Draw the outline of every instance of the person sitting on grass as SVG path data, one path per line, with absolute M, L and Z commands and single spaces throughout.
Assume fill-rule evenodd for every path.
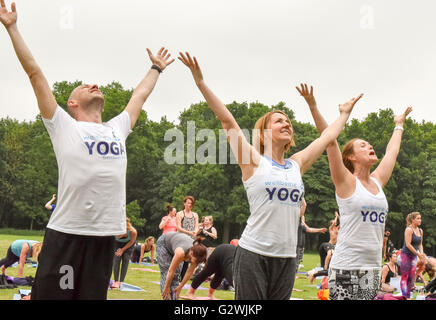
M 398 277 L 397 255 L 393 252 L 387 252 L 386 257 L 388 259 L 389 263 L 385 264 L 382 268 L 381 281 L 381 288 L 382 292 L 387 293 L 392 293 L 396 290 L 394 286 L 390 284 L 390 279 L 394 277 Z
M 31 240 L 15 240 L 8 249 L 6 257 L 0 261 L 1 270 L 3 275 L 6 273 L 6 269 L 12 265 L 16 262 L 19 262 L 18 269 L 18 277 L 23 277 L 23 271 L 25 262 L 27 258 L 32 257 L 37 260 L 42 247 L 42 243 L 37 241 Z

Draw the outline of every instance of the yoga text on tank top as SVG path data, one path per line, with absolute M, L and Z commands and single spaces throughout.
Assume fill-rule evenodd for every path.
M 346 270 L 351 270 L 365 268 L 371 269 L 381 267 L 382 261 L 382 252 L 385 223 L 388 212 L 388 205 L 386 197 L 379 183 L 374 177 L 369 177 L 378 185 L 379 193 L 375 195 L 368 191 L 356 176 L 356 188 L 354 194 L 348 198 L 342 199 L 336 193 L 336 198 L 339 209 L 341 225 L 334 253 L 330 264 L 331 268 Z
M 245 249 L 258 254 L 271 257 L 287 258 L 296 257 L 297 235 L 301 205 L 304 194 L 304 187 L 300 172 L 299 164 L 292 160 L 287 160 L 285 165 L 280 164 L 265 156 L 262 156 L 258 167 L 250 178 L 243 182 L 247 195 L 250 208 L 250 215 L 247 221 L 247 225 L 239 241 L 239 246 Z

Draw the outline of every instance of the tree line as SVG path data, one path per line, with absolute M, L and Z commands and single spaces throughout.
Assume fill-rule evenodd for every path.
M 192 195 L 196 200 L 194 210 L 201 216 L 212 215 L 219 235 L 219 242 L 228 242 L 233 238 L 239 238 L 249 215 L 249 208 L 239 169 L 225 140 L 219 139 L 222 129 L 221 124 L 204 101 L 189 106 L 180 113 L 177 123 L 170 122 L 163 116 L 158 123 L 149 119 L 143 110 L 126 143 L 128 157 L 127 178 L 127 213 L 140 236 L 160 236 L 159 223 L 165 213 L 166 204 L 174 204 L 178 210 L 183 209 L 183 196 Z M 58 175 L 57 164 L 49 136 L 39 115 L 34 121 L 19 121 L 9 118 L 0 119 L 0 228 L 44 229 L 51 214 L 43 206 L 57 190 Z M 391 238 L 396 248 L 402 248 L 404 238 L 405 219 L 408 213 L 415 211 L 421 212 L 425 252 L 435 256 L 436 232 L 436 125 L 429 121 L 416 122 L 412 118 L 406 120 L 401 148 L 392 177 L 384 190 L 390 206 L 386 226 L 391 232 Z M 331 180 L 327 157 L 325 152 L 303 177 L 307 202 L 306 221 L 310 227 L 327 227 L 337 208 L 333 184 Z M 352 138 L 359 137 L 371 143 L 380 160 L 383 156 L 394 128 L 393 110 L 387 108 L 368 114 L 363 121 L 352 119 L 338 138 L 341 147 Z M 291 109 L 282 101 L 270 107 L 261 103 L 233 102 L 227 106 L 234 116 L 241 128 L 246 128 L 249 133 L 258 118 L 267 112 L 276 109 L 282 110 L 290 117 L 294 129 L 296 146 L 289 151 L 294 153 L 304 148 L 319 135 L 313 125 L 297 121 Z M 132 90 L 123 88 L 119 83 L 115 82 L 99 88 L 105 95 L 104 122 L 121 113 L 131 97 Z M 53 92 L 59 105 L 65 109 L 70 92 L 82 81 L 69 82 L 64 81 L 53 84 Z M 328 235 L 306 235 L 306 250 L 316 250 L 320 242 L 328 241 Z M 181 147 L 175 148 L 176 135 L 171 136 L 171 129 L 183 133 Z M 164 160 L 180 151 L 184 161 L 173 163 Z M 193 152 L 202 156 L 203 161 L 188 161 Z M 192 132 L 192 122 L 195 126 L 194 139 L 186 139 Z M 198 134 L 202 129 L 206 134 Z M 217 152 L 226 149 L 227 153 Z

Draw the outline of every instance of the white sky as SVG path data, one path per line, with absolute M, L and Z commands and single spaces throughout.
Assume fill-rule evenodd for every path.
M 162 46 L 166 46 L 175 58 L 179 51 L 188 51 L 197 57 L 202 68 L 206 82 L 224 103 L 257 101 L 269 105 L 283 101 L 294 110 L 297 120 L 313 123 L 304 101 L 294 87 L 301 82 L 313 83 L 319 108 L 329 123 L 337 117 L 337 105 L 362 92 L 366 94 L 353 111 L 352 118 L 363 119 L 368 113 L 377 111 L 381 108 L 390 107 L 397 113 L 403 112 L 408 104 L 414 107 L 411 117 L 418 121 L 426 120 L 436 122 L 433 92 L 436 84 L 436 58 L 435 23 L 436 0 L 407 1 L 403 0 L 163 0 L 156 1 L 142 0 L 16 0 L 19 29 L 50 83 L 77 80 L 104 85 L 116 80 L 126 88 L 134 88 L 144 76 L 151 65 L 146 52 L 148 46 L 154 53 Z M 20 120 L 34 120 L 38 110 L 32 88 L 16 57 L 4 27 L 0 25 L 0 118 L 8 116 Z M 177 59 L 161 76 L 154 91 L 144 106 L 150 118 L 158 122 L 164 114 L 171 121 L 176 120 L 182 110 L 204 99 L 195 86 L 189 70 Z

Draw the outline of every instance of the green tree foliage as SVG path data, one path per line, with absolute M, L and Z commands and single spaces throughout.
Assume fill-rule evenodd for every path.
M 241 235 L 250 213 L 246 194 L 242 183 L 240 168 L 235 162 L 218 120 L 204 101 L 192 105 L 180 113 L 177 123 L 170 122 L 164 117 L 158 122 L 148 119 L 146 112 L 142 111 L 135 127 L 126 142 L 128 158 L 127 178 L 127 214 L 141 236 L 160 236 L 158 225 L 165 213 L 166 204 L 173 204 L 179 210 L 183 209 L 183 197 L 190 194 L 197 199 L 194 209 L 200 216 L 213 215 L 220 242 L 226 242 Z M 50 139 L 39 115 L 33 122 L 19 122 L 10 118 L 0 119 L 0 226 L 33 229 L 44 229 L 51 214 L 43 206 L 57 190 L 58 169 Z M 393 174 L 385 189 L 389 204 L 387 226 L 391 231 L 391 238 L 398 249 L 403 243 L 406 215 L 413 211 L 421 211 L 426 252 L 434 255 L 436 240 L 436 125 L 431 122 L 418 123 L 411 119 L 407 119 L 401 148 Z M 325 152 L 304 176 L 305 196 L 307 202 L 306 221 L 312 227 L 326 227 L 337 209 L 333 184 L 331 180 L 327 157 Z M 290 149 L 288 156 L 305 148 L 319 135 L 312 124 L 299 122 L 291 109 L 283 101 L 270 107 L 259 102 L 232 102 L 227 106 L 251 142 L 251 134 L 257 119 L 269 111 L 276 109 L 282 110 L 290 117 L 295 134 L 296 147 Z M 392 109 L 383 109 L 367 115 L 363 121 L 351 120 L 337 140 L 341 147 L 349 140 L 356 137 L 364 139 L 372 144 L 380 160 L 383 156 L 394 127 Z M 105 108 L 102 121 L 107 121 L 124 110 L 132 94 L 132 89 L 124 89 L 117 81 L 100 87 L 105 96 Z M 165 150 L 174 141 L 165 141 L 164 136 L 171 129 L 182 133 L 183 163 L 168 164 L 164 158 Z M 66 82 L 54 83 L 53 92 L 59 105 L 65 109 L 71 92 L 82 81 Z M 328 239 L 328 235 L 307 235 L 307 248 L 316 249 L 319 243 Z M 187 163 L 189 152 L 194 152 L 195 157 L 201 156 L 212 161 Z M 188 124 L 195 125 L 194 140 L 188 141 Z
M 128 218 L 129 218 L 131 223 L 135 228 L 139 233 L 142 229 L 143 229 L 146 224 L 147 220 L 145 218 L 141 218 L 140 216 L 141 214 L 141 210 L 137 200 L 131 202 L 126 205 L 126 214 Z

